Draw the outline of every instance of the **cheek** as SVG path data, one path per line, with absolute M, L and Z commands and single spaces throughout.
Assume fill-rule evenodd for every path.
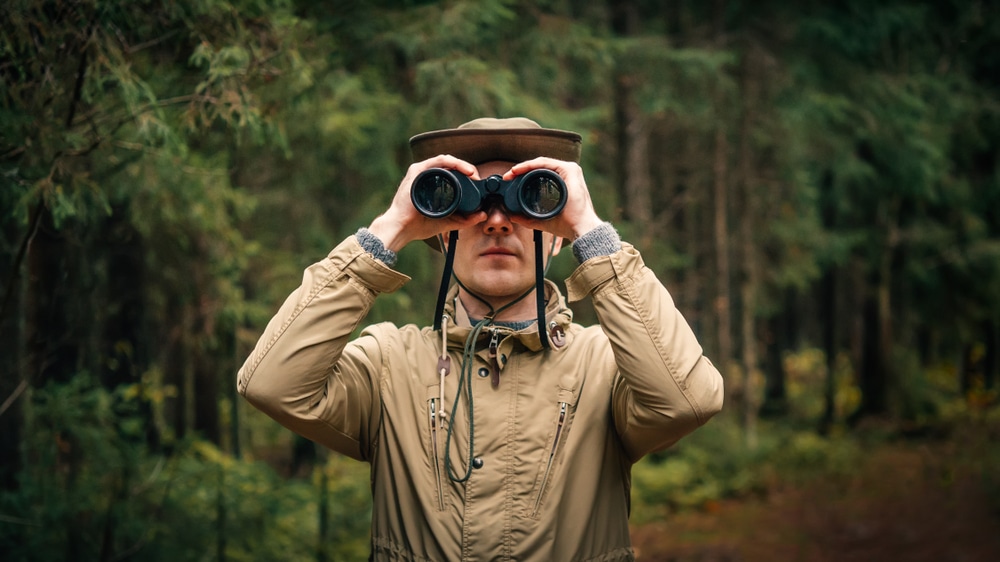
M 460 242 L 456 250 L 453 266 L 453 270 L 458 274 L 465 273 L 467 277 L 470 272 L 474 272 L 475 268 L 475 255 L 467 246 L 464 251 Z

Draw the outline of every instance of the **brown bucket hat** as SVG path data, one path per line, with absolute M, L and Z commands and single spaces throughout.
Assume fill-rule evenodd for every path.
M 542 156 L 579 163 L 581 151 L 581 134 L 569 131 L 542 128 L 536 121 L 522 117 L 507 118 L 481 118 L 462 124 L 456 128 L 426 132 L 412 137 L 409 141 L 414 161 L 421 161 L 440 154 L 448 154 L 475 164 L 497 160 L 517 163 Z

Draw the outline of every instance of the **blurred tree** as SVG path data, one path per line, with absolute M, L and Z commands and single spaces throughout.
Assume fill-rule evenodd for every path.
M 872 6 L 854 3 L 818 8 L 800 23 L 801 55 L 800 72 L 809 79 L 811 101 L 825 139 L 815 138 L 813 145 L 821 148 L 833 196 L 826 200 L 836 208 L 827 214 L 838 217 L 836 227 L 851 244 L 854 259 L 864 273 L 853 300 L 865 303 L 855 311 L 864 326 L 859 381 L 864 394 L 857 416 L 897 414 L 913 409 L 912 398 L 907 396 L 909 373 L 897 372 L 898 352 L 913 341 L 917 318 L 936 319 L 932 330 L 941 334 L 966 334 L 981 312 L 995 309 L 995 300 L 978 291 L 996 283 L 996 261 L 980 259 L 995 252 L 996 238 L 969 236 L 968 225 L 990 223 L 972 197 L 969 170 L 951 164 L 955 147 L 986 134 L 982 126 L 996 110 L 982 103 L 987 91 L 961 68 L 966 63 L 953 47 L 981 27 L 978 18 L 984 6 L 946 5 L 935 7 L 906 1 Z M 983 266 L 976 282 L 926 282 L 956 275 Z M 993 199 L 996 188 L 982 181 L 976 198 Z
M 3 250 L 10 263 L 0 321 L 16 334 L 5 346 L 25 342 L 26 353 L 12 371 L 17 388 L 71 379 L 78 372 L 94 372 L 107 387 L 137 384 L 148 398 L 164 383 L 179 383 L 168 365 L 196 377 L 184 399 L 198 418 L 181 424 L 218 440 L 218 374 L 231 368 L 204 352 L 219 350 L 219 319 L 232 325 L 242 306 L 231 283 L 249 248 L 232 224 L 249 203 L 227 180 L 225 145 L 276 138 L 256 87 L 281 76 L 286 84 L 298 78 L 294 52 L 285 45 L 294 24 L 281 2 L 186 2 L 176 3 L 19 0 L 3 6 L 4 35 L 0 48 L 0 76 L 4 85 L 0 110 L 0 165 L 3 169 L 4 232 L 17 234 L 6 239 Z M 151 401 L 146 407 L 151 439 L 167 428 L 157 426 Z M 4 458 L 18 458 L 16 442 L 5 442 Z M 3 423 L 20 426 L 20 409 L 10 411 Z M 156 341 L 176 342 L 175 349 L 151 345 Z M 165 371 L 167 380 L 150 378 Z

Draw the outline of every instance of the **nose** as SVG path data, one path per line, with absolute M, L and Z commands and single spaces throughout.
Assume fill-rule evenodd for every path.
M 502 205 L 494 204 L 487 208 L 487 219 L 483 224 L 484 233 L 488 235 L 492 235 L 509 234 L 513 229 L 513 225 L 505 211 L 503 209 Z

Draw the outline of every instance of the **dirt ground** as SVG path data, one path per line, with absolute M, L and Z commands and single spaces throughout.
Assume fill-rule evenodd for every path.
M 921 444 L 908 443 L 878 447 L 851 476 L 823 479 L 771 491 L 765 498 L 727 501 L 709 505 L 699 512 L 674 514 L 668 521 L 637 526 L 633 531 L 633 542 L 639 560 L 648 562 L 755 562 L 759 561 L 804 562 L 1000 562 L 1000 490 L 995 488 L 1000 476 L 986 477 L 982 464 L 976 462 L 976 452 L 951 443 Z M 968 460 L 958 463 L 952 462 L 956 454 Z

